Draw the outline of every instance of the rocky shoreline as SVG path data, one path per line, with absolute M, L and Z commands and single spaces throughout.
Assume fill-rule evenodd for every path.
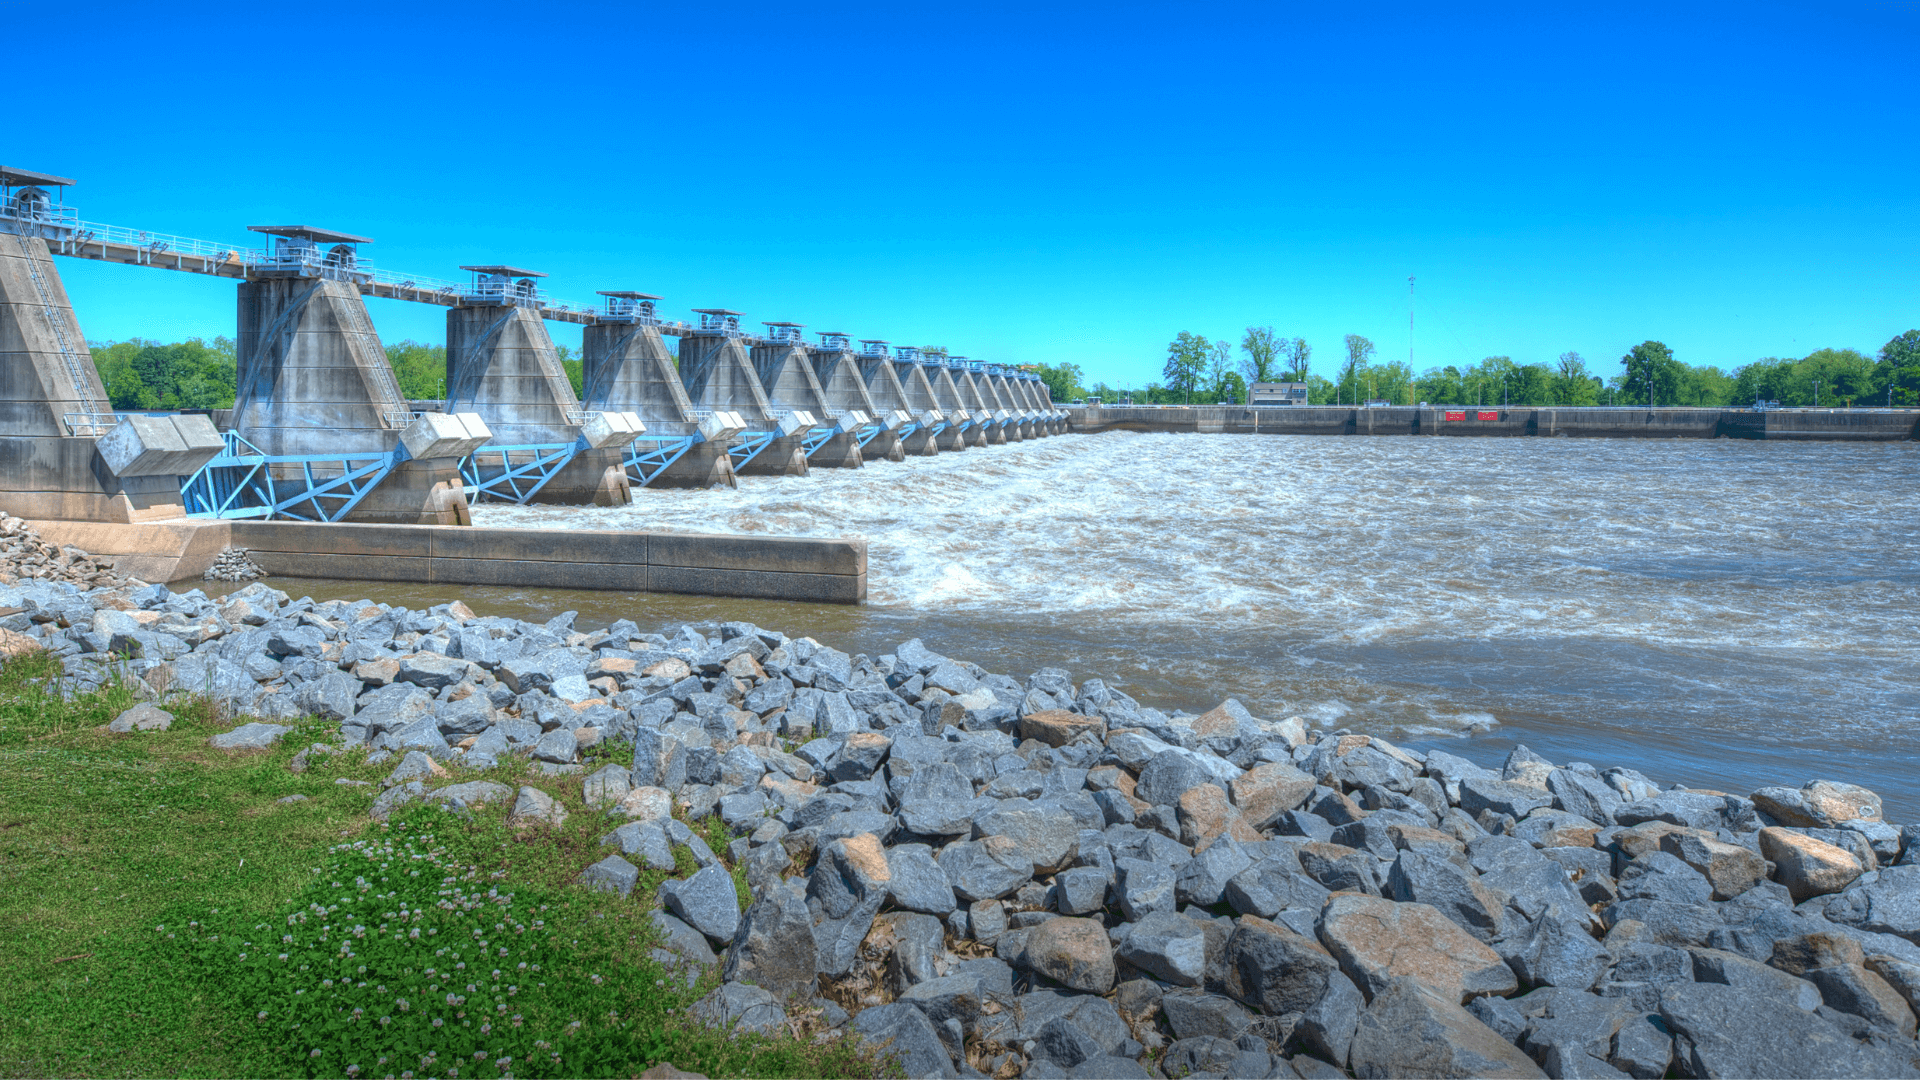
M 77 581 L 20 576 L 0 590 L 5 649 L 44 648 L 60 656 L 70 691 L 122 678 L 148 699 L 113 726 L 129 733 L 167 725 L 170 694 L 204 694 L 243 721 L 214 747 L 270 746 L 299 715 L 338 720 L 340 737 L 296 757 L 364 751 L 394 764 L 373 815 L 421 800 L 457 809 L 498 802 L 531 828 L 568 812 L 545 791 L 459 776 L 523 755 L 546 775 L 579 775 L 581 802 L 607 817 L 606 857 L 580 869 L 587 884 L 625 894 L 645 868 L 673 869 L 675 846 L 689 848 L 700 869 L 661 887 L 659 921 L 676 963 L 718 968 L 724 981 L 697 1009 L 708 1020 L 773 1031 L 794 1008 L 814 1008 L 862 1039 L 888 1040 L 912 1076 L 1908 1076 L 1920 1071 L 1920 826 L 1887 824 L 1871 790 L 1824 781 L 1739 794 L 1662 787 L 1632 770 L 1548 762 L 1521 748 L 1497 771 L 1361 735 L 1254 717 L 1231 699 L 1201 716 L 1161 712 L 1099 682 L 1049 668 L 1017 680 L 907 642 L 887 656 L 857 656 L 740 622 L 652 635 L 630 622 L 580 632 L 569 613 L 543 624 L 477 616 L 458 602 L 418 612 L 367 602 L 294 600 L 257 582 L 219 600 L 118 579 L 65 552 Z M 584 771 L 581 749 L 630 743 L 631 762 Z M 714 852 L 686 822 L 723 821 L 732 842 Z M 742 909 L 732 871 L 745 872 L 753 900 Z

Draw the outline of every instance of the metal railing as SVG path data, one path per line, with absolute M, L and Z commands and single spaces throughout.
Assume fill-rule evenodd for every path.
M 30 196 L 14 195 L 0 196 L 0 218 L 6 218 L 24 224 L 35 225 L 55 229 L 70 229 L 78 226 L 78 217 L 76 208 L 51 203 L 41 194 Z

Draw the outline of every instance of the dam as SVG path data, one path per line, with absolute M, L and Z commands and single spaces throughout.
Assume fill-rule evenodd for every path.
M 891 466 L 1071 433 L 1133 432 L 1238 435 L 1362 435 L 1878 442 L 1920 438 L 1920 410 L 1477 407 L 1058 406 L 1036 371 L 830 330 L 808 342 L 801 322 L 765 319 L 755 331 L 738 309 L 695 307 L 685 322 L 661 316 L 658 295 L 627 289 L 601 290 L 599 304 L 562 303 L 544 292 L 545 273 L 502 261 L 464 264 L 465 281 L 381 269 L 365 253 L 371 238 L 306 224 L 248 226 L 258 245 L 218 243 L 88 222 L 63 200 L 70 178 L 0 166 L 0 510 L 33 521 L 147 527 L 144 542 L 94 534 L 95 550 L 132 555 L 143 542 L 161 545 L 150 566 L 187 574 L 209 541 L 189 538 L 201 523 L 285 523 L 296 531 L 272 533 L 295 551 L 322 553 L 335 541 L 286 538 L 348 525 L 394 527 L 366 550 L 391 577 L 474 562 L 471 541 L 457 561 L 436 528 L 470 528 L 478 504 L 629 507 L 650 488 L 734 489 L 752 480 Z M 238 361 L 235 407 L 215 413 L 113 410 L 56 267 L 55 255 L 234 280 Z M 712 562 L 650 577 L 698 591 L 761 589 L 752 595 L 806 596 L 817 579 L 821 600 L 864 596 L 864 558 L 835 550 L 830 574 L 784 546 L 756 562 L 749 542 L 732 538 Z M 446 309 L 447 375 L 443 401 L 406 400 L 366 307 L 368 297 Z M 583 574 L 579 558 L 558 570 L 523 558 L 483 560 L 497 584 Z M 581 384 L 576 390 L 545 327 L 555 321 L 583 327 Z M 349 555 L 373 532 L 329 532 Z M 585 573 L 612 588 L 632 575 Z

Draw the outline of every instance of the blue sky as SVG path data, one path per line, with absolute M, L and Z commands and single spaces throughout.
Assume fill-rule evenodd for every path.
M 1607 372 L 1634 342 L 1660 338 L 1685 361 L 1726 366 L 1833 345 L 1871 350 L 1920 321 L 1919 5 L 1695 6 L 971 5 L 596 6 L 575 4 L 110 6 L 76 3 L 11 9 L 9 38 L 36 42 L 37 84 L 15 95 L 0 162 L 77 177 L 68 197 L 91 220 L 217 240 L 243 240 L 247 224 L 307 223 L 370 235 L 379 265 L 448 278 L 464 263 L 503 261 L 549 271 L 552 295 L 585 301 L 599 288 L 655 291 L 669 312 L 714 305 L 1003 362 L 1071 362 L 1117 383 L 1155 378 L 1176 331 L 1235 336 L 1255 323 L 1307 338 L 1329 373 L 1343 333 L 1367 334 L 1387 359 L 1407 354 L 1407 276 L 1418 276 L 1415 367 L 1505 355 L 1531 363 L 1573 348 Z M 63 260 L 60 264 L 90 339 L 232 333 L 233 285 L 188 275 Z M 378 300 L 368 306 L 384 339 L 443 339 L 442 310 Z

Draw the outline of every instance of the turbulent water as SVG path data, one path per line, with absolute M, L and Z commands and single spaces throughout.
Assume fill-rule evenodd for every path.
M 1199 709 L 1236 695 L 1259 715 L 1290 715 L 1496 760 L 1516 740 L 1556 758 L 1634 765 L 1661 779 L 1735 790 L 1826 775 L 1876 787 L 1905 821 L 1920 818 L 1920 445 L 1682 441 L 1270 437 L 1112 434 L 1064 437 L 796 478 L 747 478 L 736 491 L 641 491 L 629 508 L 481 508 L 476 525 L 865 537 L 869 543 L 869 606 L 858 609 L 645 597 L 642 617 L 741 617 L 877 655 L 910 635 L 1000 671 L 1059 666 L 1120 685 L 1148 704 Z M 496 603 L 531 609 L 582 607 L 579 596 L 501 592 Z M 642 602 L 602 596 L 586 603 L 610 619 Z

